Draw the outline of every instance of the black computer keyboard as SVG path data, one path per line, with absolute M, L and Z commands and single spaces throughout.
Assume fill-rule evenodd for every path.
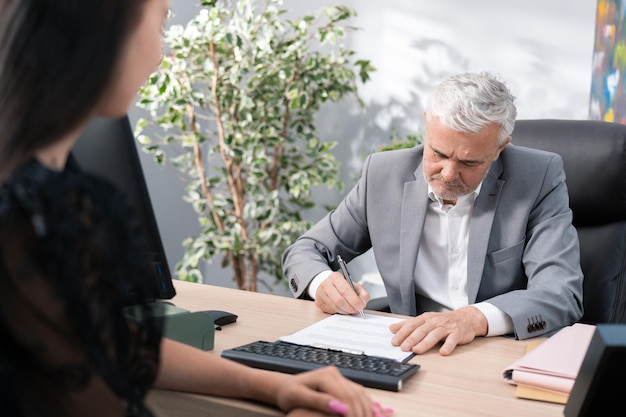
M 400 391 L 404 380 L 415 373 L 419 368 L 418 364 L 401 363 L 390 359 L 368 356 L 340 351 L 308 346 L 302 346 L 280 341 L 272 342 L 259 341 L 223 351 L 222 357 L 253 367 L 288 373 L 298 373 L 334 364 L 345 377 L 365 386 L 392 391 Z

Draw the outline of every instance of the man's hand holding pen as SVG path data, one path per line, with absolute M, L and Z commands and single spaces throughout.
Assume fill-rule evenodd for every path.
M 323 311 L 330 314 L 338 313 L 343 314 L 357 314 L 364 309 L 367 303 L 371 299 L 369 294 L 358 282 L 353 282 L 354 291 L 340 270 L 330 274 L 320 285 L 316 292 L 315 302 L 318 308 Z
M 353 291 L 357 294 L 358 294 L 353 282 L 351 275 L 349 271 L 346 263 L 340 255 L 337 255 L 337 262 L 339 263 L 341 272 Z M 364 318 L 363 308 L 358 311 L 362 319 L 363 318 Z

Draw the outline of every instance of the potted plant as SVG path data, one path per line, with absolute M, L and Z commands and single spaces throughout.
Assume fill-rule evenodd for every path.
M 164 34 L 167 52 L 159 69 L 153 74 L 140 92 L 138 105 L 148 111 L 149 117 L 138 120 L 136 130 L 138 139 L 159 164 L 171 163 L 185 176 L 185 197 L 198 215 L 200 233 L 184 240 L 185 254 L 175 268 L 179 279 L 201 282 L 200 263 L 222 255 L 222 266 L 231 268 L 238 288 L 256 292 L 261 270 L 283 282 L 280 260 L 283 250 L 312 225 L 301 217 L 302 211 L 315 205 L 310 194 L 314 186 L 343 187 L 338 178 L 338 162 L 331 152 L 337 142 L 321 140 L 316 134 L 315 117 L 323 103 L 353 96 L 362 107 L 357 90 L 359 82 L 366 82 L 374 69 L 367 60 L 355 60 L 354 53 L 337 42 L 353 28 L 346 23 L 356 12 L 344 6 L 326 7 L 313 14 L 288 21 L 278 0 L 241 0 L 236 2 L 216 0 L 201 2 L 198 14 L 185 26 L 171 26 Z

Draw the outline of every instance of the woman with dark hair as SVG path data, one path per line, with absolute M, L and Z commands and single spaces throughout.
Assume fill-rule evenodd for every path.
M 127 112 L 139 87 L 161 60 L 161 29 L 168 12 L 168 0 L 0 0 L 0 237 L 0 416 L 151 416 L 144 403 L 146 393 L 152 387 L 232 397 L 249 398 L 274 405 L 293 416 L 345 415 L 350 416 L 386 416 L 391 412 L 370 400 L 362 387 L 343 378 L 335 368 L 327 368 L 294 376 L 249 368 L 162 337 L 161 324 L 146 307 L 141 320 L 128 320 L 122 313 L 124 291 L 131 279 L 148 291 L 149 279 L 141 241 L 125 198 L 110 184 L 81 172 L 69 154 L 82 129 L 93 116 L 119 117 Z

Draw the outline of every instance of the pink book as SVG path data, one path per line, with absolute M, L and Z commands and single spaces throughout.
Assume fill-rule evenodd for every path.
M 569 394 L 573 386 L 595 330 L 595 326 L 586 324 L 577 323 L 561 330 L 537 347 L 507 367 L 503 372 L 504 379 L 511 384 L 530 387 L 563 394 Z

